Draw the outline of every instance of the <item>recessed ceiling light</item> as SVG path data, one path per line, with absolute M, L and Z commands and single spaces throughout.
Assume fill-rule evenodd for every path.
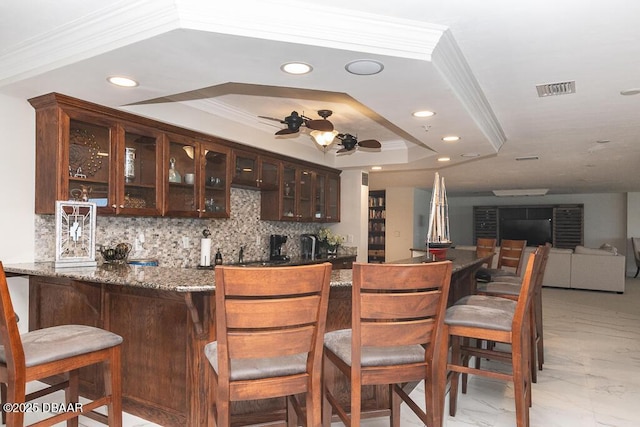
M 439 157 L 437 160 L 440 162 L 446 162 L 450 161 L 450 158 L 448 157 Z
M 370 60 L 355 60 L 350 62 L 345 65 L 345 68 L 349 73 L 357 75 L 373 75 L 379 73 L 384 69 L 384 65 L 380 62 L 375 60 Z
M 121 76 L 112 76 L 107 79 L 111 84 L 122 87 L 134 87 L 138 86 L 138 82 L 130 78 Z
M 382 170 L 382 166 L 372 166 L 371 169 L 373 171 L 375 171 Z
M 417 111 L 412 113 L 413 116 L 418 118 L 431 117 L 435 115 L 435 112 L 426 110 L 420 110 L 422 111 Z
M 629 89 L 621 91 L 620 94 L 625 96 L 634 95 L 640 94 L 640 88 L 632 88 L 634 89 Z
M 312 66 L 308 64 L 300 62 L 292 62 L 290 63 L 286 63 L 281 66 L 281 70 L 289 74 L 299 75 L 308 73 L 312 71 Z
M 443 141 L 448 142 L 453 142 L 457 141 L 461 139 L 459 136 L 455 136 L 451 135 L 453 136 L 447 136 L 442 138 Z

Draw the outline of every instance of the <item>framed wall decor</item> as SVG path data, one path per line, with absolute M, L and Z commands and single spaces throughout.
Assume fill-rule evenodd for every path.
M 95 267 L 97 263 L 95 257 L 96 204 L 91 202 L 71 201 L 56 201 L 56 250 L 55 267 Z

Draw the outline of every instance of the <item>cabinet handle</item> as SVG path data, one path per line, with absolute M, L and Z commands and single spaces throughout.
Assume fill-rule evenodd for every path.
M 122 205 L 118 206 L 122 209 L 124 208 L 124 205 Z
M 112 208 L 116 209 L 114 208 L 117 208 L 117 206 L 118 205 L 114 204 L 113 203 Z

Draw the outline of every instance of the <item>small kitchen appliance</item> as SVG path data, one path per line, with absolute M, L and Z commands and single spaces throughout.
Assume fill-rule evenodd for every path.
M 314 260 L 318 258 L 319 254 L 319 240 L 317 235 L 311 234 L 301 234 L 301 250 L 302 258 L 305 259 Z
M 270 235 L 270 261 L 284 261 L 289 260 L 288 256 L 282 253 L 282 247 L 287 241 L 287 235 Z

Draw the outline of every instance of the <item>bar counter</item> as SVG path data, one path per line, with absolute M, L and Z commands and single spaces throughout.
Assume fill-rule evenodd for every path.
M 208 418 L 208 394 L 211 388 L 211 368 L 203 353 L 204 346 L 215 339 L 215 306 L 212 299 L 215 289 L 215 271 L 197 269 L 118 265 L 106 265 L 90 268 L 54 268 L 54 263 L 5 264 L 5 271 L 10 275 L 29 275 L 29 325 L 31 330 L 63 324 L 84 324 L 103 328 L 123 336 L 122 364 L 123 407 L 126 411 L 163 426 L 205 426 Z M 350 327 L 352 269 L 339 269 L 332 272 L 330 297 L 326 329 L 330 331 Z M 475 252 L 449 250 L 447 256 L 454 264 L 449 300 L 453 301 L 469 292 L 474 283 L 473 276 L 483 260 L 476 258 Z M 235 402 L 232 411 L 251 423 L 269 422 L 284 412 L 284 399 L 271 399 L 266 401 Z M 387 399 L 387 387 L 367 387 L 362 392 L 363 410 L 379 414 Z M 103 385 L 99 369 L 81 371 L 81 393 L 91 397 L 100 393 Z M 394 261 L 408 264 L 429 262 L 426 256 Z M 349 399 L 347 385 L 341 388 L 340 399 Z

